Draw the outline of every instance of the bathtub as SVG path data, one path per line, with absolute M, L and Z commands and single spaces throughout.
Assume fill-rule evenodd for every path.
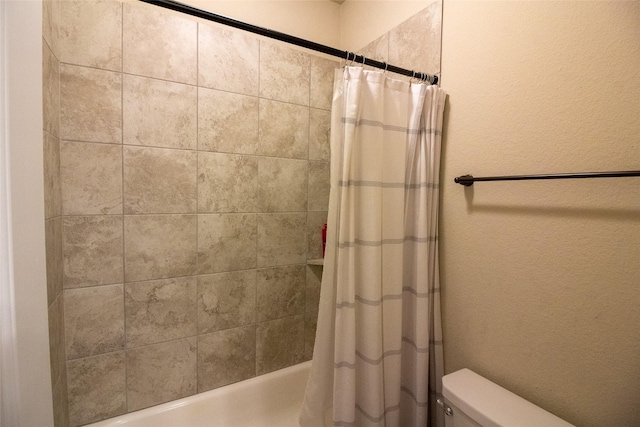
M 299 427 L 298 420 L 311 363 L 310 361 L 233 384 L 188 397 L 91 424 L 88 427 L 274 427 Z

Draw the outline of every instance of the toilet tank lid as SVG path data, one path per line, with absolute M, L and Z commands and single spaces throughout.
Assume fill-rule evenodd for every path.
M 571 424 L 481 376 L 466 368 L 443 376 L 443 395 L 448 402 L 484 427 L 576 427 Z

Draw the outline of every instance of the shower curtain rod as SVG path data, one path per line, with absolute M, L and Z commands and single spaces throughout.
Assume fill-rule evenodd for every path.
M 553 174 L 529 175 L 500 176 L 486 177 L 474 177 L 471 175 L 465 175 L 454 178 L 454 182 L 466 186 L 470 186 L 477 181 L 503 181 L 526 180 L 558 179 L 579 178 L 601 178 L 624 177 L 629 177 L 640 176 L 640 170 L 636 170 L 634 171 L 622 171 L 600 172 L 569 173 Z
M 243 30 L 270 38 L 299 46 L 354 62 L 414 78 L 434 84 L 438 84 L 438 76 L 401 68 L 384 62 L 380 62 L 349 51 L 345 51 L 279 32 L 250 24 L 203 10 L 171 0 L 140 0 L 140 1 L 176 11 Z

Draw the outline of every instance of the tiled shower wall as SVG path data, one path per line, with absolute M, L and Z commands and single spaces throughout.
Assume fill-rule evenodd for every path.
M 50 321 L 56 425 L 81 425 L 197 393 L 298 363 L 312 357 L 321 267 L 306 266 L 306 260 L 321 257 L 320 231 L 326 217 L 329 187 L 329 153 L 328 140 L 333 71 L 338 63 L 237 31 L 200 22 L 141 3 L 109 1 L 45 2 L 45 33 L 44 52 L 45 118 L 45 168 L 49 185 L 47 209 L 47 256 L 50 274 Z

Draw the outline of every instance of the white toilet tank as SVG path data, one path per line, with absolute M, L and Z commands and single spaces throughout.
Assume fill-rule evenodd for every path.
M 464 369 L 443 376 L 443 388 L 444 404 L 450 407 L 451 416 L 446 416 L 446 427 L 576 427 L 567 422 L 468 369 Z

